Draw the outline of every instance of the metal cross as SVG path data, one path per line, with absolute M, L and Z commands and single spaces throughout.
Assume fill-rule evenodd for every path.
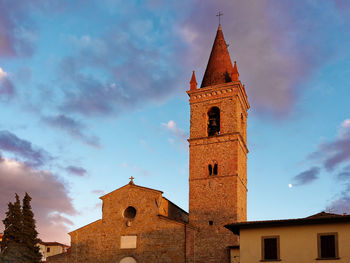
M 219 17 L 219 25 L 221 25 L 221 16 L 224 14 L 219 11 L 219 13 L 215 16 Z
M 131 176 L 129 179 L 130 179 L 130 183 L 134 184 L 133 183 L 133 179 L 135 179 L 135 178 Z

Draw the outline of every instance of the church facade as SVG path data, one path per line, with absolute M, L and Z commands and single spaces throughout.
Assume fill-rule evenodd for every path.
M 239 244 L 238 238 L 223 226 L 229 223 L 247 221 L 247 112 L 249 108 L 245 87 L 240 82 L 236 62 L 232 64 L 220 24 L 219 25 L 202 83 L 198 89 L 194 71 L 191 79 L 190 88 L 187 92 L 191 106 L 189 149 L 189 213 L 183 210 L 164 197 L 161 191 L 135 185 L 132 178 L 129 184 L 103 196 L 102 218 L 70 233 L 71 239 L 71 248 L 69 252 L 49 258 L 47 262 L 92 263 L 150 263 L 154 262 L 165 263 L 224 263 L 234 262 L 230 255 L 230 251 Z

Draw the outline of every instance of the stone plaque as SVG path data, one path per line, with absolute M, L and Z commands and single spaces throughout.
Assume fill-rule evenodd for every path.
M 137 247 L 137 237 L 136 235 L 134 236 L 121 236 L 121 244 L 120 248 L 123 249 L 133 249 Z

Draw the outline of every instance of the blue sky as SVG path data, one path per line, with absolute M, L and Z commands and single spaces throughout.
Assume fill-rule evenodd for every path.
M 225 1 L 162 1 L 158 0 L 140 1 L 103 0 L 97 1 L 62 1 L 44 0 L 34 1 L 0 0 L 0 214 L 3 219 L 9 201 L 13 201 L 15 191 L 22 196 L 26 190 L 33 198 L 32 202 L 41 238 L 47 241 L 69 242 L 68 231 L 80 227 L 101 217 L 101 203 L 98 197 L 128 183 L 130 175 L 134 177 L 136 184 L 164 191 L 165 196 L 186 210 L 188 209 L 188 155 L 189 107 L 187 93 L 192 70 L 196 70 L 197 82 L 201 82 L 218 24 L 216 12 L 223 11 L 222 27 L 232 60 L 237 60 L 241 81 L 245 84 L 251 106 L 248 121 L 248 220 L 304 217 L 324 210 L 341 213 L 350 213 L 350 118 L 349 110 L 350 40 L 350 4 L 346 1 L 305 1 L 297 4 L 291 0 L 277 2 L 265 0 Z

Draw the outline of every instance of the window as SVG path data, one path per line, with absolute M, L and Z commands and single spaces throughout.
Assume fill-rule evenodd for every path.
M 213 225 L 213 221 L 209 221 L 209 225 L 212 226 Z
M 208 166 L 208 170 L 209 176 L 211 176 L 213 172 L 212 166 L 210 163 Z
M 220 134 L 220 109 L 217 107 L 212 107 L 208 112 L 208 126 L 207 128 L 208 136 L 212 136 Z
M 124 217 L 130 219 L 134 219 L 136 215 L 136 209 L 134 207 L 130 206 L 124 210 Z
M 216 162 L 214 165 L 213 172 L 213 174 L 216 175 L 218 174 L 218 166 Z
M 338 258 L 338 237 L 337 233 L 321 233 L 323 234 L 318 234 L 318 259 L 331 259 Z
M 50 252 L 50 247 L 47 247 L 46 251 L 49 252 Z
M 137 263 L 137 261 L 132 257 L 125 257 L 119 262 L 122 263 Z
M 268 237 L 262 237 L 262 260 L 268 261 L 267 260 L 271 261 L 278 260 L 280 259 L 279 250 L 279 236 L 272 236 Z

